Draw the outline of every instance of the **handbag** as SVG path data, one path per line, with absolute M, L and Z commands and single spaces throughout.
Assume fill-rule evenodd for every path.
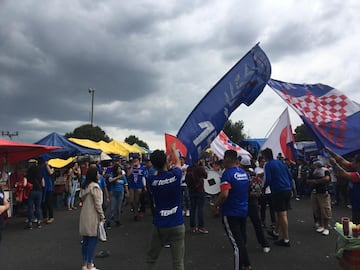
M 99 222 L 99 226 L 98 235 L 99 240 L 105 242 L 103 241 L 107 241 L 107 237 L 104 225 L 104 222 Z

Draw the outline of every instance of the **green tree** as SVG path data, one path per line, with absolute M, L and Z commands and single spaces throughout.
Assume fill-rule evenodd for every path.
M 139 139 L 139 138 L 134 135 L 129 135 L 131 136 L 126 137 L 124 141 L 129 144 L 132 145 L 136 143 L 138 145 L 147 149 L 149 149 L 149 147 L 147 143 Z
M 301 124 L 301 125 L 296 127 L 294 131 L 295 131 L 295 140 L 296 142 L 301 141 L 313 141 L 314 139 L 314 137 L 310 130 L 304 125 L 306 124 Z
M 67 133 L 65 135 L 66 139 L 71 137 L 81 139 L 87 139 L 98 142 L 98 141 L 102 140 L 106 142 L 110 142 L 111 140 L 102 129 L 98 126 L 95 127 L 90 124 L 86 124 L 76 128 L 75 128 L 73 132 Z
M 245 133 L 243 131 L 244 127 L 244 123 L 241 120 L 234 123 L 230 120 L 227 120 L 223 128 L 224 133 L 228 136 L 230 140 L 237 144 L 241 141 L 245 139 L 247 137 Z

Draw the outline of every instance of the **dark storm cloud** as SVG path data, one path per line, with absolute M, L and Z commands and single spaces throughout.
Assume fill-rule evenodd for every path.
M 320 1 L 311 12 L 306 7 L 297 14 L 287 10 L 292 4 L 262 1 L 257 2 L 231 1 L 119 1 L 80 0 L 76 1 L 60 0 L 38 1 L 24 0 L 20 4 L 15 1 L 0 1 L 0 124 L 2 130 L 19 130 L 22 140 L 33 142 L 53 131 L 64 134 L 83 124 L 88 123 L 90 118 L 91 96 L 87 89 L 95 88 L 94 124 L 116 130 L 118 136 L 122 130 L 138 131 L 144 134 L 149 131 L 160 135 L 169 131 L 176 133 L 187 116 L 206 93 L 252 46 L 259 42 L 274 63 L 279 63 L 291 56 L 302 55 L 321 48 L 327 48 L 342 38 L 343 20 L 354 25 L 354 16 L 345 17 L 349 10 L 339 1 Z M 354 85 L 352 79 L 346 84 Z

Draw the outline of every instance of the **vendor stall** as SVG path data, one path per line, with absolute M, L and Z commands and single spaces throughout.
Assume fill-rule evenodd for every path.
M 334 229 L 337 234 L 336 251 L 336 256 L 338 257 L 341 268 L 345 270 L 351 270 L 360 269 L 360 238 L 359 233 L 360 225 L 356 226 L 356 225 L 349 222 L 348 229 L 345 229 L 345 235 L 344 230 L 343 224 L 337 222 Z
M 0 179 L 0 183 L 3 187 L 5 194 L 10 200 L 10 208 L 8 212 L 9 216 L 12 216 L 13 206 L 13 188 L 11 178 L 11 172 L 10 165 L 31 158 L 59 149 L 60 147 L 47 146 L 11 141 L 0 139 L 0 166 L 1 170 Z

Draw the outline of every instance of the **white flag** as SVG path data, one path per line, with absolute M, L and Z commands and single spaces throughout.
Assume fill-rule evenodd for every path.
M 225 134 L 222 130 L 217 137 L 215 139 L 210 145 L 210 147 L 213 153 L 217 155 L 220 159 L 223 159 L 225 151 L 228 150 L 235 150 L 238 154 L 238 156 L 242 155 L 246 155 L 251 156 L 251 154 L 247 151 L 236 144 L 230 140 L 226 134 Z
M 280 153 L 283 158 L 287 158 L 291 160 L 295 160 L 295 152 L 294 154 L 295 146 L 295 142 L 290 121 L 289 113 L 287 107 L 280 116 L 276 125 L 271 132 L 263 145 L 262 144 L 261 150 L 268 148 L 272 149 L 273 154 L 275 159 Z

